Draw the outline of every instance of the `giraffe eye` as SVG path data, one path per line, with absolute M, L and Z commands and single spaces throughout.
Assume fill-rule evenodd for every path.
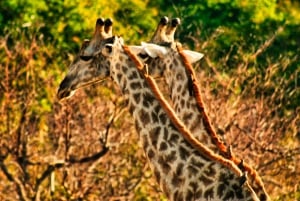
M 113 52 L 112 51 L 112 45 L 110 44 L 108 44 L 105 46 L 109 53 Z
M 94 57 L 92 56 L 80 56 L 81 59 L 85 61 L 88 61 Z
M 147 54 L 139 53 L 138 56 L 139 56 L 143 59 L 145 59 L 149 57 Z

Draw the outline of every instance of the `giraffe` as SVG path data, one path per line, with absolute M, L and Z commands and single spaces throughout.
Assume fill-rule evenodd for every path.
M 168 23 L 168 17 L 163 17 L 159 23 L 150 41 L 152 43 L 158 44 L 166 47 L 159 47 L 152 44 L 148 44 L 144 43 L 144 53 L 140 53 L 140 55 L 148 65 L 150 74 L 153 75 L 164 75 L 165 79 L 170 90 L 170 96 L 174 106 L 176 113 L 196 138 L 218 154 L 222 155 L 231 160 L 244 171 L 247 171 L 250 176 L 250 181 L 251 185 L 261 200 L 268 200 L 270 199 L 264 187 L 262 180 L 256 171 L 243 161 L 238 159 L 231 153 L 231 149 L 226 147 L 214 130 L 210 123 L 209 119 L 205 110 L 204 104 L 202 100 L 197 80 L 190 61 L 196 62 L 194 61 L 201 59 L 203 55 L 199 54 L 194 56 L 194 58 L 187 58 L 183 52 L 180 44 L 174 42 L 174 34 L 177 27 L 181 21 L 177 18 L 173 19 L 170 26 L 167 27 Z M 145 53 L 149 56 L 148 58 Z
M 119 86 L 128 102 L 129 111 L 133 117 L 139 137 L 140 141 L 155 177 L 162 190 L 169 200 L 187 201 L 194 200 L 258 200 L 254 192 L 248 184 L 247 178 L 233 162 L 217 155 L 193 138 L 182 123 L 176 116 L 171 108 L 161 96 L 153 80 L 145 73 L 141 63 L 135 55 L 131 52 L 130 47 L 124 45 L 121 37 L 113 36 L 109 38 L 110 34 L 106 34 L 105 24 L 101 19 L 96 22 L 96 29 L 90 42 L 85 41 L 78 55 L 71 65 L 68 73 L 61 83 L 58 90 L 57 96 L 60 100 L 68 97 L 79 88 L 95 83 L 99 82 L 104 79 L 111 77 L 115 83 Z M 184 138 L 182 133 L 185 133 Z

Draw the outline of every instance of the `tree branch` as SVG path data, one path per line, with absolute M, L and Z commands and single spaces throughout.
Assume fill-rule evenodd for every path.
M 0 167 L 2 171 L 8 180 L 12 182 L 16 185 L 17 191 L 21 201 L 30 201 L 30 200 L 27 196 L 26 192 L 25 187 L 20 180 L 13 176 L 9 171 L 6 166 L 3 162 L 3 160 L 1 160 L 0 163 Z
M 91 156 L 84 157 L 80 159 L 78 159 L 71 157 L 69 157 L 71 158 L 67 161 L 72 164 L 79 163 L 79 164 L 84 163 L 91 162 L 97 160 L 103 156 L 108 152 L 109 148 L 105 146 L 104 146 L 102 150 L 99 152 L 95 154 L 94 154 Z

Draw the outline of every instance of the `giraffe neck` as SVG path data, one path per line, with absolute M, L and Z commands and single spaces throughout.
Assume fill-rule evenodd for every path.
M 191 100 L 192 104 L 192 110 L 195 111 L 195 115 L 202 116 L 203 123 L 206 131 L 212 139 L 213 142 L 217 147 L 220 154 L 228 158 L 238 165 L 242 170 L 247 172 L 249 176 L 249 182 L 250 184 L 261 201 L 265 201 L 270 200 L 269 196 L 265 189 L 264 185 L 261 178 L 255 170 L 250 165 L 245 162 L 240 163 L 242 160 L 237 158 L 231 153 L 231 149 L 228 149 L 223 143 L 213 128 L 211 124 L 207 114 L 205 110 L 204 103 L 203 103 L 199 86 L 199 83 L 197 82 L 196 75 L 192 66 L 184 54 L 181 47 L 177 45 L 177 50 L 180 56 L 181 62 L 183 65 L 179 66 L 186 70 L 185 76 L 186 74 L 186 82 L 188 82 L 189 91 L 191 92 L 189 99 Z
M 195 74 L 191 65 L 180 51 L 181 55 L 174 51 L 171 56 L 165 58 L 165 62 L 156 59 L 149 63 L 152 73 L 156 72 L 157 68 L 160 68 L 163 72 L 166 81 L 170 91 L 171 99 L 173 103 L 174 109 L 179 118 L 183 121 L 185 125 L 197 139 L 207 146 L 216 153 L 222 155 L 231 160 L 237 165 L 241 164 L 241 160 L 236 158 L 231 154 L 231 150 L 227 148 L 213 129 L 206 113 L 202 100 L 199 88 L 197 83 Z M 249 182 L 261 200 L 269 200 L 269 197 L 264 188 L 263 182 L 257 172 L 246 163 L 244 161 L 242 169 L 248 172 L 249 178 Z M 156 62 L 164 63 L 163 67 Z
M 197 107 L 197 103 L 192 96 L 192 88 L 191 81 L 182 62 L 181 63 L 180 56 L 176 53 L 170 63 L 166 63 L 164 69 L 164 76 L 170 91 L 170 96 L 173 103 L 174 109 L 179 118 L 182 120 L 185 125 L 197 139 L 208 147 L 216 153 L 220 153 L 219 149 L 213 139 L 207 131 L 202 113 L 198 110 Z M 155 69 L 155 65 L 156 61 L 152 63 L 150 69 Z M 195 110 L 197 109 L 197 113 Z
M 160 105 L 147 83 L 133 63 L 126 54 L 122 54 L 117 60 L 122 60 L 122 63 L 112 62 L 111 66 L 115 66 L 111 70 L 111 75 L 113 79 L 119 86 L 126 97 L 128 98 L 129 110 L 135 121 L 137 131 L 138 131 L 141 144 L 150 163 L 150 165 L 155 177 L 169 200 L 200 200 L 204 198 L 220 200 L 232 199 L 253 200 L 251 194 L 245 186 L 241 185 L 241 178 L 226 167 L 215 161 L 209 160 L 194 149 L 182 136 L 171 122 L 167 115 Z

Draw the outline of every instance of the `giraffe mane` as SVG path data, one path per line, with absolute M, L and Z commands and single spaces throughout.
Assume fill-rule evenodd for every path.
M 240 159 L 239 159 L 232 154 L 231 147 L 227 148 L 217 135 L 211 124 L 208 116 L 205 110 L 205 106 L 202 100 L 201 93 L 197 79 L 193 68 L 191 64 L 184 53 L 182 47 L 179 45 L 177 45 L 177 50 L 187 71 L 189 75 L 189 78 L 191 81 L 193 93 L 191 93 L 195 96 L 196 100 L 197 106 L 203 117 L 204 126 L 221 152 L 221 154 L 227 158 L 235 163 L 242 171 L 246 171 L 252 178 L 258 186 L 261 191 L 267 196 L 268 196 L 266 192 L 261 178 L 255 170 L 248 164 L 244 161 Z M 266 197 L 267 201 L 270 198 Z
M 231 170 L 237 175 L 242 178 L 246 178 L 245 183 L 252 194 L 254 198 L 258 200 L 257 195 L 249 184 L 247 180 L 247 176 L 238 168 L 234 162 L 221 156 L 216 154 L 195 138 L 185 126 L 181 120 L 179 119 L 174 111 L 162 94 L 154 79 L 147 72 L 147 67 L 140 62 L 136 55 L 132 53 L 128 47 L 124 45 L 123 48 L 125 52 L 134 62 L 136 67 L 145 79 L 153 93 L 156 98 L 157 99 L 171 121 L 178 130 L 183 137 L 187 140 L 187 142 L 202 154 L 206 156 L 210 159 L 220 163 L 225 166 Z

